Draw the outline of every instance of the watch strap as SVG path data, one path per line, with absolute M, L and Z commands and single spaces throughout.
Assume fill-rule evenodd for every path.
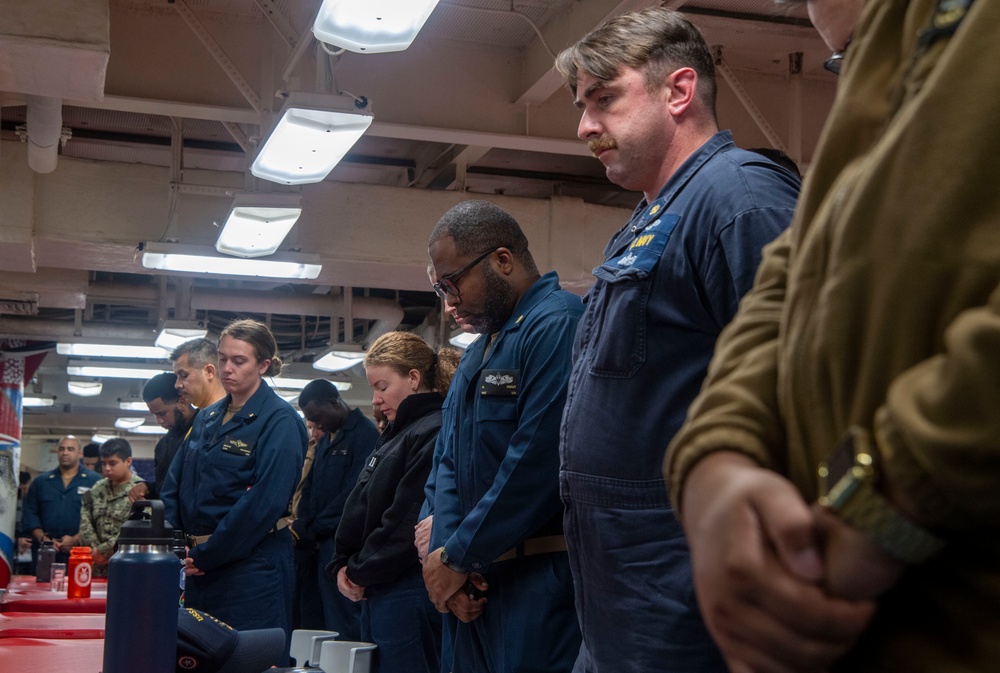
M 858 530 L 870 536 L 882 549 L 896 560 L 906 564 L 916 564 L 924 562 L 944 547 L 944 541 L 929 531 L 909 520 L 892 506 L 890 502 L 872 488 L 868 487 L 861 490 L 842 507 L 837 513 L 843 520 Z
M 440 559 L 443 565 L 454 572 L 464 574 L 468 574 L 468 571 L 462 568 L 450 559 L 444 547 L 442 547 L 441 552 Z

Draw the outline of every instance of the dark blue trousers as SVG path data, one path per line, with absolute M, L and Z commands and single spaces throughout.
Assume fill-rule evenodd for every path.
M 698 673 L 724 673 L 727 669 L 719 651 L 705 628 L 696 602 L 689 552 L 683 530 L 670 507 L 662 481 L 634 482 L 562 472 L 562 494 L 566 507 L 564 523 L 576 590 L 576 603 L 585 643 L 573 673 L 646 673 L 663 670 Z
M 443 615 L 438 613 L 430 601 L 423 581 L 421 566 L 417 563 L 401 577 L 392 583 L 366 587 L 366 600 L 361 602 L 362 614 L 362 639 L 379 645 L 375 655 L 377 666 L 373 671 L 380 673 L 439 673 L 441 664 L 441 638 Z
M 292 603 L 294 588 L 294 569 L 290 532 L 285 529 L 267 535 L 248 558 L 212 570 L 201 576 L 194 575 L 186 577 L 185 606 L 203 611 L 239 630 L 274 628 L 284 628 L 290 644 Z
M 339 591 L 335 578 L 331 578 L 326 571 L 326 567 L 334 557 L 335 539 L 331 537 L 320 540 L 318 561 L 317 576 L 325 626 L 326 630 L 339 632 L 339 640 L 361 640 L 361 609 L 360 605 L 349 600 Z
M 555 673 L 571 671 L 580 648 L 581 638 L 574 607 L 572 578 L 566 553 L 550 553 L 520 558 L 494 564 L 486 578 L 489 586 L 484 613 L 470 624 L 463 624 L 450 614 L 448 619 L 453 637 L 453 664 L 451 670 L 457 673 Z

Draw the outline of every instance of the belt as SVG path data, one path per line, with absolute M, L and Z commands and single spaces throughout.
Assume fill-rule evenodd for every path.
M 211 538 L 212 534 L 198 536 L 188 535 L 185 536 L 186 542 L 189 548 L 193 548 L 201 544 L 205 543 Z M 286 517 L 282 517 L 268 533 L 273 533 L 281 530 L 289 526 L 288 521 Z
M 564 552 L 568 550 L 566 540 L 564 535 L 552 535 L 527 539 L 522 543 L 506 552 L 495 559 L 494 563 L 500 562 L 523 557 L 547 553 Z

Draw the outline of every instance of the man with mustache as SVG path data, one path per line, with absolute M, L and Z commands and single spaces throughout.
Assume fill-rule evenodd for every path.
M 561 494 L 566 506 L 565 530 L 576 589 L 576 606 L 585 639 L 575 672 L 722 671 L 726 668 L 702 621 L 695 601 L 688 546 L 671 507 L 660 469 L 665 447 L 680 425 L 705 376 L 717 336 L 734 315 L 741 296 L 751 287 L 763 245 L 775 238 L 790 222 L 800 184 L 796 177 L 760 155 L 737 149 L 728 131 L 719 131 L 715 115 L 714 59 L 698 30 L 678 12 L 654 8 L 612 18 L 558 56 L 556 66 L 567 81 L 582 115 L 578 130 L 615 184 L 644 193 L 630 221 L 614 235 L 606 247 L 576 335 L 573 366 L 561 432 Z

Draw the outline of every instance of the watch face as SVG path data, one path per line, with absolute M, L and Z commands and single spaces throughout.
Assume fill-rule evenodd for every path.
M 864 483 L 870 489 L 873 482 L 874 470 L 870 444 L 863 430 L 852 427 L 838 443 L 826 461 L 820 464 L 818 472 L 820 479 L 820 491 L 819 504 L 837 510 L 843 507 Z
M 853 466 L 855 462 L 855 450 L 854 443 L 851 436 L 847 436 L 839 441 L 836 447 L 827 460 L 828 479 L 828 483 L 831 487 L 847 474 Z

